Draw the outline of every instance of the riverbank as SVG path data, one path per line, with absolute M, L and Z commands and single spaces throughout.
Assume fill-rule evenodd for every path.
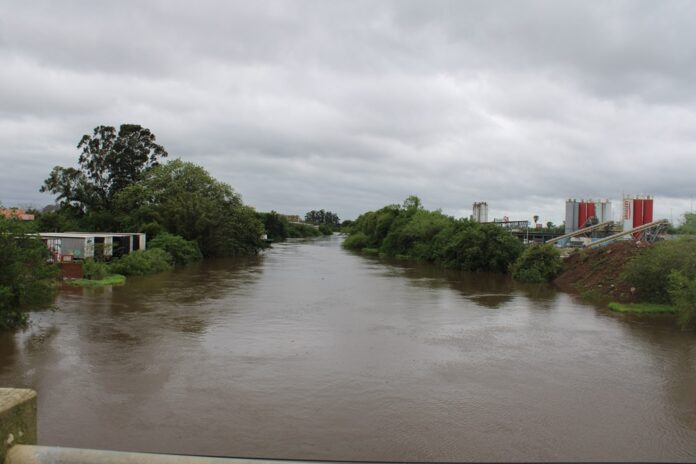
M 576 250 L 569 257 L 564 260 L 562 269 L 558 276 L 552 281 L 554 285 L 565 292 L 583 295 L 591 299 L 613 301 L 624 303 L 637 303 L 639 299 L 638 289 L 632 286 L 621 278 L 627 263 L 645 251 L 650 245 L 637 243 L 633 241 L 617 241 L 606 246 L 593 249 Z

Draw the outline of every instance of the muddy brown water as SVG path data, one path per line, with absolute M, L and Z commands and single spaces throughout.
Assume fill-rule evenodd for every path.
M 280 244 L 256 259 L 211 260 L 189 268 L 149 277 L 130 279 L 126 287 L 62 290 L 56 301 L 57 310 L 34 313 L 31 329 L 21 333 L 0 335 L 0 386 L 31 387 L 39 392 L 39 438 L 40 444 L 124 450 L 214 455 L 347 460 L 516 460 L 696 460 L 696 333 L 679 331 L 669 319 L 617 316 L 546 286 L 521 286 L 503 276 L 452 272 L 361 257 L 341 250 L 339 236 L 326 239 Z

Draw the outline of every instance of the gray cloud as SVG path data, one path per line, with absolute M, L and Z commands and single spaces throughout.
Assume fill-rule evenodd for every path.
M 488 200 L 493 217 L 528 218 L 537 213 L 545 220 L 562 221 L 565 197 L 619 198 L 622 193 L 655 194 L 657 215 L 675 217 L 691 206 L 696 168 L 696 104 L 691 87 L 696 77 L 696 5 L 689 1 L 561 2 L 362 1 L 328 2 L 313 1 L 197 2 L 2 2 L 0 12 L 0 202 L 7 205 L 46 204 L 52 199 L 37 190 L 53 165 L 74 165 L 79 137 L 99 124 L 139 123 L 153 130 L 172 156 L 203 165 L 216 177 L 229 183 L 258 209 L 301 214 L 312 208 L 332 209 L 345 219 L 417 193 L 427 207 L 466 216 L 473 201 Z

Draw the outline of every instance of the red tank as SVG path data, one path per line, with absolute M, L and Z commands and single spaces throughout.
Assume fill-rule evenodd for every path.
M 587 205 L 587 217 L 588 219 L 596 216 L 596 210 L 595 208 L 596 206 L 594 202 L 588 202 Z
M 633 228 L 640 226 L 644 224 L 644 214 L 643 209 L 644 201 L 643 199 L 635 198 L 633 201 L 633 208 L 634 206 L 633 215 Z
M 644 200 L 643 205 L 643 223 L 645 224 L 653 222 L 653 200 L 652 198 L 648 198 Z
M 581 201 L 579 205 L 578 225 L 578 229 L 584 228 L 587 218 L 587 204 L 585 201 Z

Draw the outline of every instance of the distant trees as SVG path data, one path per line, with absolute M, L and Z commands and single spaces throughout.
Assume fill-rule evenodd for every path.
M 265 230 L 268 236 L 268 238 L 274 241 L 283 241 L 287 239 L 289 235 L 289 221 L 283 216 L 272 210 L 270 213 L 258 213 L 259 218 L 263 224 Z
M 452 268 L 473 271 L 507 272 L 520 254 L 523 246 L 517 239 L 496 225 L 475 223 L 466 219 L 457 219 L 445 215 L 439 211 L 428 211 L 423 208 L 419 197 L 411 196 L 401 205 L 388 205 L 379 210 L 365 213 L 358 217 L 349 228 L 349 237 L 343 242 L 346 248 L 382 253 L 388 256 L 394 256 L 430 262 Z
M 317 225 L 327 225 L 337 229 L 340 225 L 340 220 L 338 215 L 330 211 L 326 211 L 322 209 L 320 210 L 313 210 L 305 214 L 305 222 L 310 224 Z

